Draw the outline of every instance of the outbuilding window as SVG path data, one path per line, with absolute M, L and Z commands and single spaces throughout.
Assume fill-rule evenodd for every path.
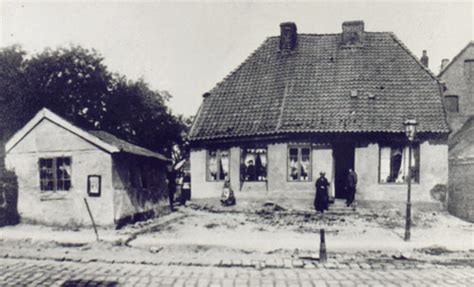
M 311 147 L 288 147 L 288 181 L 311 181 Z
M 240 173 L 243 181 L 266 181 L 267 177 L 267 148 L 243 148 L 241 156 L 241 168 Z
M 409 151 L 407 146 L 399 145 L 394 145 L 390 146 L 384 146 L 380 147 L 380 168 L 379 175 L 380 173 L 379 183 L 406 183 L 408 176 L 408 159 Z M 412 183 L 419 183 L 419 174 L 420 152 L 419 145 L 414 145 L 412 152 L 411 168 L 412 174 Z
M 207 181 L 224 181 L 229 174 L 229 154 L 230 154 L 228 149 L 214 149 L 208 150 L 207 163 Z
M 39 162 L 40 186 L 41 191 L 68 191 L 71 186 L 71 157 L 57 157 L 55 158 L 40 158 Z

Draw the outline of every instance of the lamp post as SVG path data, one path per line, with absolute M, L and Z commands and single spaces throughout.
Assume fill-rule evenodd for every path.
M 407 136 L 409 144 L 408 166 L 407 189 L 407 195 L 406 214 L 405 241 L 409 241 L 411 235 L 410 231 L 411 227 L 411 187 L 412 169 L 411 164 L 412 166 L 412 144 L 414 140 L 416 135 L 416 131 L 417 121 L 414 119 L 407 119 L 404 123 L 406 136 Z

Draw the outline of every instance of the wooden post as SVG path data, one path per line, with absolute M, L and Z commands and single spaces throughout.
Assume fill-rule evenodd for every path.
M 90 210 L 90 207 L 89 206 L 86 198 L 84 198 L 84 201 L 88 212 L 92 222 L 94 230 L 96 236 L 96 240 L 99 241 L 99 237 L 96 226 L 94 219 Z
M 320 241 L 319 258 L 319 262 L 322 263 L 326 263 L 327 261 L 327 255 L 325 241 L 325 231 L 324 229 L 320 229 Z

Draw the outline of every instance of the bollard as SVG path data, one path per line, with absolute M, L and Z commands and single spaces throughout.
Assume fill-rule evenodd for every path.
M 319 262 L 322 263 L 326 263 L 327 261 L 327 255 L 325 241 L 325 231 L 324 229 L 320 229 L 320 241 L 319 258 Z

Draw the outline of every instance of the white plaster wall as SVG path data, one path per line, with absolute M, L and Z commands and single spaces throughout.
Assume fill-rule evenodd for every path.
M 387 183 L 378 183 L 379 163 L 379 144 L 370 144 L 366 147 L 360 147 L 356 148 L 355 157 L 355 169 L 358 175 L 358 185 L 356 198 L 363 200 L 386 201 L 406 201 L 407 195 L 407 184 Z M 448 178 L 448 148 L 446 144 L 432 144 L 427 141 L 420 144 L 420 182 L 412 184 L 411 198 L 413 202 L 434 202 L 430 194 L 430 190 L 437 184 L 447 184 Z
M 334 197 L 333 160 L 332 147 L 312 147 L 312 177 L 310 182 L 288 182 L 287 177 L 287 143 L 268 145 L 268 191 L 264 182 L 245 182 L 242 188 L 242 192 L 260 194 L 264 193 L 269 194 L 283 192 L 288 195 L 310 199 L 314 197 L 314 184 L 320 171 L 324 171 L 331 184 L 330 192 Z M 355 169 L 358 175 L 358 186 L 356 198 L 362 200 L 385 201 L 406 201 L 407 184 L 378 183 L 379 167 L 379 146 L 376 142 L 365 146 L 357 147 L 355 151 Z M 438 144 L 423 142 L 420 146 L 420 183 L 412 185 L 412 202 L 433 202 L 429 191 L 437 184 L 447 184 L 448 178 L 448 148 L 446 144 Z M 206 149 L 192 149 L 191 154 L 192 188 L 193 196 L 197 198 L 208 197 L 219 197 L 221 193 L 223 182 L 206 182 Z M 240 163 L 240 150 L 237 146 L 231 149 L 231 161 L 230 174 L 232 187 L 237 193 L 240 189 L 239 167 Z
M 302 197 L 313 198 L 315 191 L 315 182 L 318 177 L 320 172 L 323 171 L 326 173 L 326 178 L 331 182 L 331 193 L 333 193 L 333 186 L 332 182 L 333 172 L 333 164 L 332 149 L 329 147 L 321 147 L 317 146 L 312 148 L 311 161 L 312 159 L 311 180 L 307 182 L 292 182 L 288 181 L 287 168 L 288 163 L 287 162 L 288 144 L 284 143 L 280 144 L 268 145 L 269 163 L 269 191 L 292 193 L 297 197 Z
M 18 178 L 19 189 L 18 202 L 18 210 L 22 219 L 49 224 L 72 224 L 91 225 L 90 219 L 83 198 L 87 198 L 96 223 L 100 225 L 108 225 L 113 224 L 112 171 L 112 165 L 111 156 L 88 142 L 47 120 L 43 120 L 12 149 L 6 154 L 6 161 L 7 169 L 14 171 Z M 71 182 L 72 186 L 69 191 L 45 192 L 40 192 L 40 183 L 38 162 L 39 158 L 50 157 L 60 157 L 69 155 L 72 159 L 71 174 Z M 88 197 L 87 192 L 87 176 L 93 174 L 102 175 L 102 192 L 101 197 Z
M 224 181 L 215 182 L 207 181 L 206 174 L 206 161 L 207 153 L 206 149 L 191 149 L 190 155 L 191 175 L 191 186 L 192 198 L 199 198 L 220 197 Z M 231 152 L 231 160 L 232 158 L 232 150 Z M 232 177 L 232 174 L 229 175 Z
M 292 193 L 298 197 L 306 197 L 310 198 L 314 197 L 314 183 L 318 176 L 320 171 L 325 171 L 329 181 L 332 180 L 333 169 L 332 148 L 314 147 L 312 150 L 312 172 L 311 181 L 307 182 L 289 182 L 287 179 L 287 150 L 288 144 L 283 144 L 274 144 L 268 145 L 267 153 L 268 159 L 268 168 L 267 172 L 268 178 L 268 190 L 266 182 L 244 182 L 241 189 L 240 184 L 240 147 L 232 147 L 230 150 L 230 172 L 231 186 L 235 192 L 242 192 L 248 194 L 254 193 L 260 195 L 263 193 L 268 194 L 281 192 Z M 206 149 L 191 149 L 192 194 L 193 198 L 219 197 L 222 190 L 223 182 L 212 182 L 206 181 Z

